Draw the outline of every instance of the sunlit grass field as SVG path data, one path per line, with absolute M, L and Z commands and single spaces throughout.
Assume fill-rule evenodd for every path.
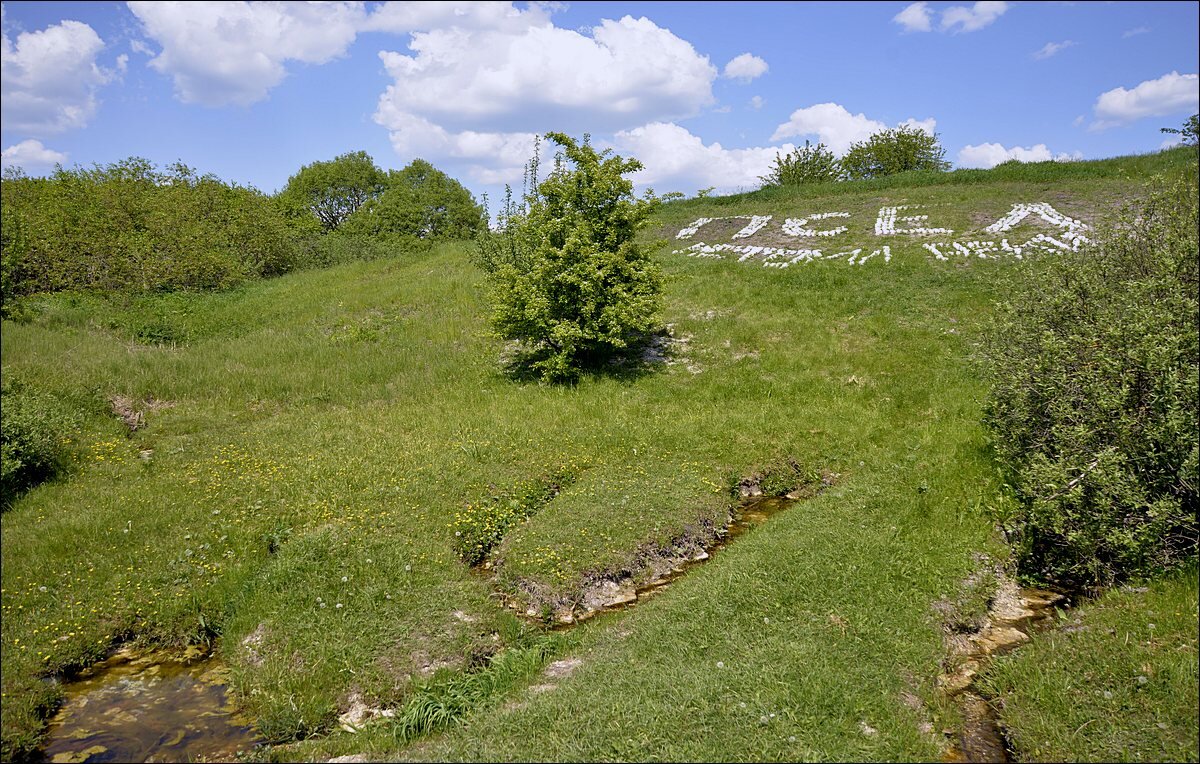
M 987 511 L 1000 489 L 979 417 L 984 388 L 971 359 L 973 344 L 1017 259 L 935 259 L 914 240 L 894 237 L 891 262 L 830 260 L 782 269 L 674 254 L 673 240 L 655 256 L 667 275 L 663 317 L 674 339 L 666 362 L 616 368 L 558 387 L 517 382 L 500 371 L 501 343 L 489 334 L 482 276 L 469 262 L 470 244 L 445 245 L 423 254 L 304 272 L 218 294 L 112 298 L 63 294 L 36 301 L 26 322 L 3 324 L 3 373 L 31 382 L 86 411 L 73 473 L 30 492 L 3 516 L 3 746 L 6 760 L 33 751 L 58 689 L 42 678 L 91 662 L 128 638 L 177 646 L 209 640 L 234 670 L 236 694 L 275 749 L 259 756 L 292 759 L 355 753 L 428 759 L 781 760 L 936 759 L 955 714 L 933 688 L 943 654 L 938 600 L 953 600 L 972 570 L 1007 553 Z M 1188 160 L 1179 150 L 1154 156 L 965 174 L 957 184 L 920 179 L 686 201 L 665 206 L 651 233 L 667 237 L 699 216 L 790 215 L 850 211 L 849 246 L 873 246 L 875 216 L 882 205 L 922 205 L 931 222 L 975 233 L 1020 203 L 1043 201 L 1090 224 L 1140 192 L 1149 175 Z M 642 604 L 552 635 L 502 606 L 497 591 L 533 606 L 568 600 L 596 576 L 639 573 L 647 552 L 726 519 L 738 479 L 791 465 L 839 476 L 829 489 L 768 521 Z M 553 478 L 560 490 L 490 549 L 491 573 L 472 572 L 455 551 L 470 508 Z M 496 679 L 461 695 L 457 723 L 432 736 L 384 719 L 353 735 L 335 721 L 356 697 L 377 708 L 397 708 L 491 672 Z M 132 433 L 111 412 L 111 396 L 124 396 L 143 412 L 146 426 Z M 569 658 L 573 671 L 546 681 L 544 665 Z

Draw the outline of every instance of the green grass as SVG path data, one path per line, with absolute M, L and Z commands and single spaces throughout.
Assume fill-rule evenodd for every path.
M 1066 623 L 1058 629 L 1038 635 L 1030 645 L 997 661 L 987 672 L 983 686 L 1002 709 L 1001 718 L 1019 758 L 1024 761 L 1197 761 L 1200 755 L 1197 737 L 1198 719 L 1198 602 L 1197 575 L 1194 569 L 1144 587 L 1126 586 L 1108 593 L 1065 614 Z
M 986 510 L 1000 489 L 979 419 L 983 387 L 968 357 L 1012 260 L 935 261 L 911 242 L 861 267 L 830 261 L 780 270 L 659 253 L 667 279 L 664 319 L 681 339 L 672 362 L 640 375 L 597 375 L 565 388 L 515 383 L 499 371 L 500 343 L 488 333 L 481 278 L 463 245 L 282 277 L 219 294 L 118 299 L 64 294 L 38 300 L 27 323 L 3 323 L 3 373 L 18 374 L 88 412 L 72 474 L 27 493 L 2 519 L 3 755 L 8 760 L 32 749 L 57 691 L 40 677 L 89 663 L 115 642 L 132 637 L 171 645 L 212 639 L 233 669 L 235 691 L 270 741 L 287 742 L 282 758 L 309 758 L 361 751 L 433 759 L 928 759 L 940 756 L 943 740 L 919 731 L 922 722 L 946 723 L 933 686 L 943 650 L 934 601 L 957 596 L 979 553 L 1006 555 Z M 922 204 L 958 231 L 978 231 L 1020 201 L 1045 201 L 1086 220 L 1138 193 L 1145 174 L 1188 157 L 1169 152 L 1156 156 L 1032 169 L 1022 178 L 997 169 L 995 183 L 860 185 L 816 200 L 808 190 L 741 197 L 736 212 L 798 216 L 820 211 L 852 211 L 847 241 L 869 242 L 881 204 Z M 641 572 L 647 550 L 724 518 L 736 480 L 785 461 L 841 475 L 832 488 L 767 522 L 632 611 L 603 616 L 550 643 L 496 601 L 495 588 L 534 604 L 564 601 L 594 576 Z M 494 582 L 461 561 L 454 532 L 467 510 L 563 473 L 557 494 L 520 515 L 491 547 Z M 354 694 L 381 708 L 452 707 L 441 734 L 422 738 L 384 721 L 355 736 L 338 731 L 336 718 Z M 683 224 L 736 202 L 701 199 L 666 206 L 659 227 L 672 236 Z M 106 409 L 111 394 L 145 402 L 146 427 L 130 435 Z M 539 693 L 541 662 L 580 657 L 580 668 Z

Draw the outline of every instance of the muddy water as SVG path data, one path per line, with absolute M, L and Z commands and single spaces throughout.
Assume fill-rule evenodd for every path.
M 67 698 L 56 716 L 50 720 L 43 761 L 58 764 L 81 762 L 140 762 L 231 761 L 239 750 L 250 750 L 257 741 L 248 721 L 237 716 L 229 700 L 225 668 L 215 659 L 195 655 L 182 661 L 155 654 L 139 655 L 126 650 L 86 670 L 78 679 L 62 685 Z
M 998 717 L 992 705 L 975 691 L 976 677 L 993 657 L 1009 652 L 1030 640 L 1033 631 L 1052 622 L 1055 615 L 1055 606 L 1064 599 L 1059 593 L 1036 589 L 1020 589 L 1006 579 L 1001 585 L 984 625 L 976 634 L 960 636 L 951 643 L 950 648 L 956 664 L 954 669 L 939 677 L 939 685 L 958 705 L 963 716 L 964 724 L 957 746 L 949 750 L 945 762 L 999 762 L 1006 764 L 1012 760 Z

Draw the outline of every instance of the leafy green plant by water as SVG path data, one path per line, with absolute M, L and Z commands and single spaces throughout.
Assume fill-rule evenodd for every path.
M 1152 576 L 1194 558 L 1197 550 L 1198 466 L 1198 404 L 1197 269 L 1197 188 L 1194 168 L 1156 193 L 1140 208 L 1129 211 L 1099 246 L 1043 262 L 1036 269 L 1020 272 L 1012 298 L 1004 302 L 984 350 L 993 383 L 986 414 L 999 456 L 1015 492 L 1001 517 L 1026 572 L 1065 585 L 1103 585 L 1132 576 Z

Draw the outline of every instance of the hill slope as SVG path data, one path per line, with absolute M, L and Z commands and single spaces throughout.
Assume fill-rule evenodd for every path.
M 932 759 L 943 755 L 954 713 L 933 687 L 943 655 L 944 602 L 967 620 L 984 605 L 963 583 L 1007 554 L 985 509 L 1000 489 L 979 421 L 982 386 L 969 360 L 972 344 L 1009 269 L 1087 236 L 1107 211 L 1140 193 L 1148 174 L 1190 162 L 1186 150 L 1106 162 L 1033 166 L 687 201 L 666 206 L 657 231 L 671 242 L 658 255 L 667 275 L 665 357 L 562 388 L 517 384 L 496 371 L 500 348 L 485 326 L 479 275 L 468 263 L 466 246 L 444 246 L 427 254 L 295 274 L 218 295 L 149 297 L 126 302 L 66 294 L 43 300 L 30 322 L 3 324 L 3 369 L 91 412 L 76 439 L 83 459 L 71 477 L 35 489 L 3 516 L 4 757 L 31 750 L 55 690 L 38 677 L 88 662 L 127 636 L 171 644 L 216 639 L 243 702 L 272 742 L 312 738 L 268 755 L 289 759 L 365 751 L 435 759 Z M 538 613 L 563 612 L 600 579 L 647 578 L 658 551 L 704 542 L 725 521 L 742 479 L 790 487 L 823 475 L 828 488 L 766 522 L 640 605 L 550 636 L 503 606 L 497 592 Z M 431 739 L 384 720 L 355 735 L 340 732 L 336 717 L 360 700 L 379 708 L 402 708 L 433 686 L 466 723 Z M 458 558 L 456 539 L 501 527 L 482 574 Z M 116 396 L 142 413 L 147 427 L 131 432 L 104 411 Z

